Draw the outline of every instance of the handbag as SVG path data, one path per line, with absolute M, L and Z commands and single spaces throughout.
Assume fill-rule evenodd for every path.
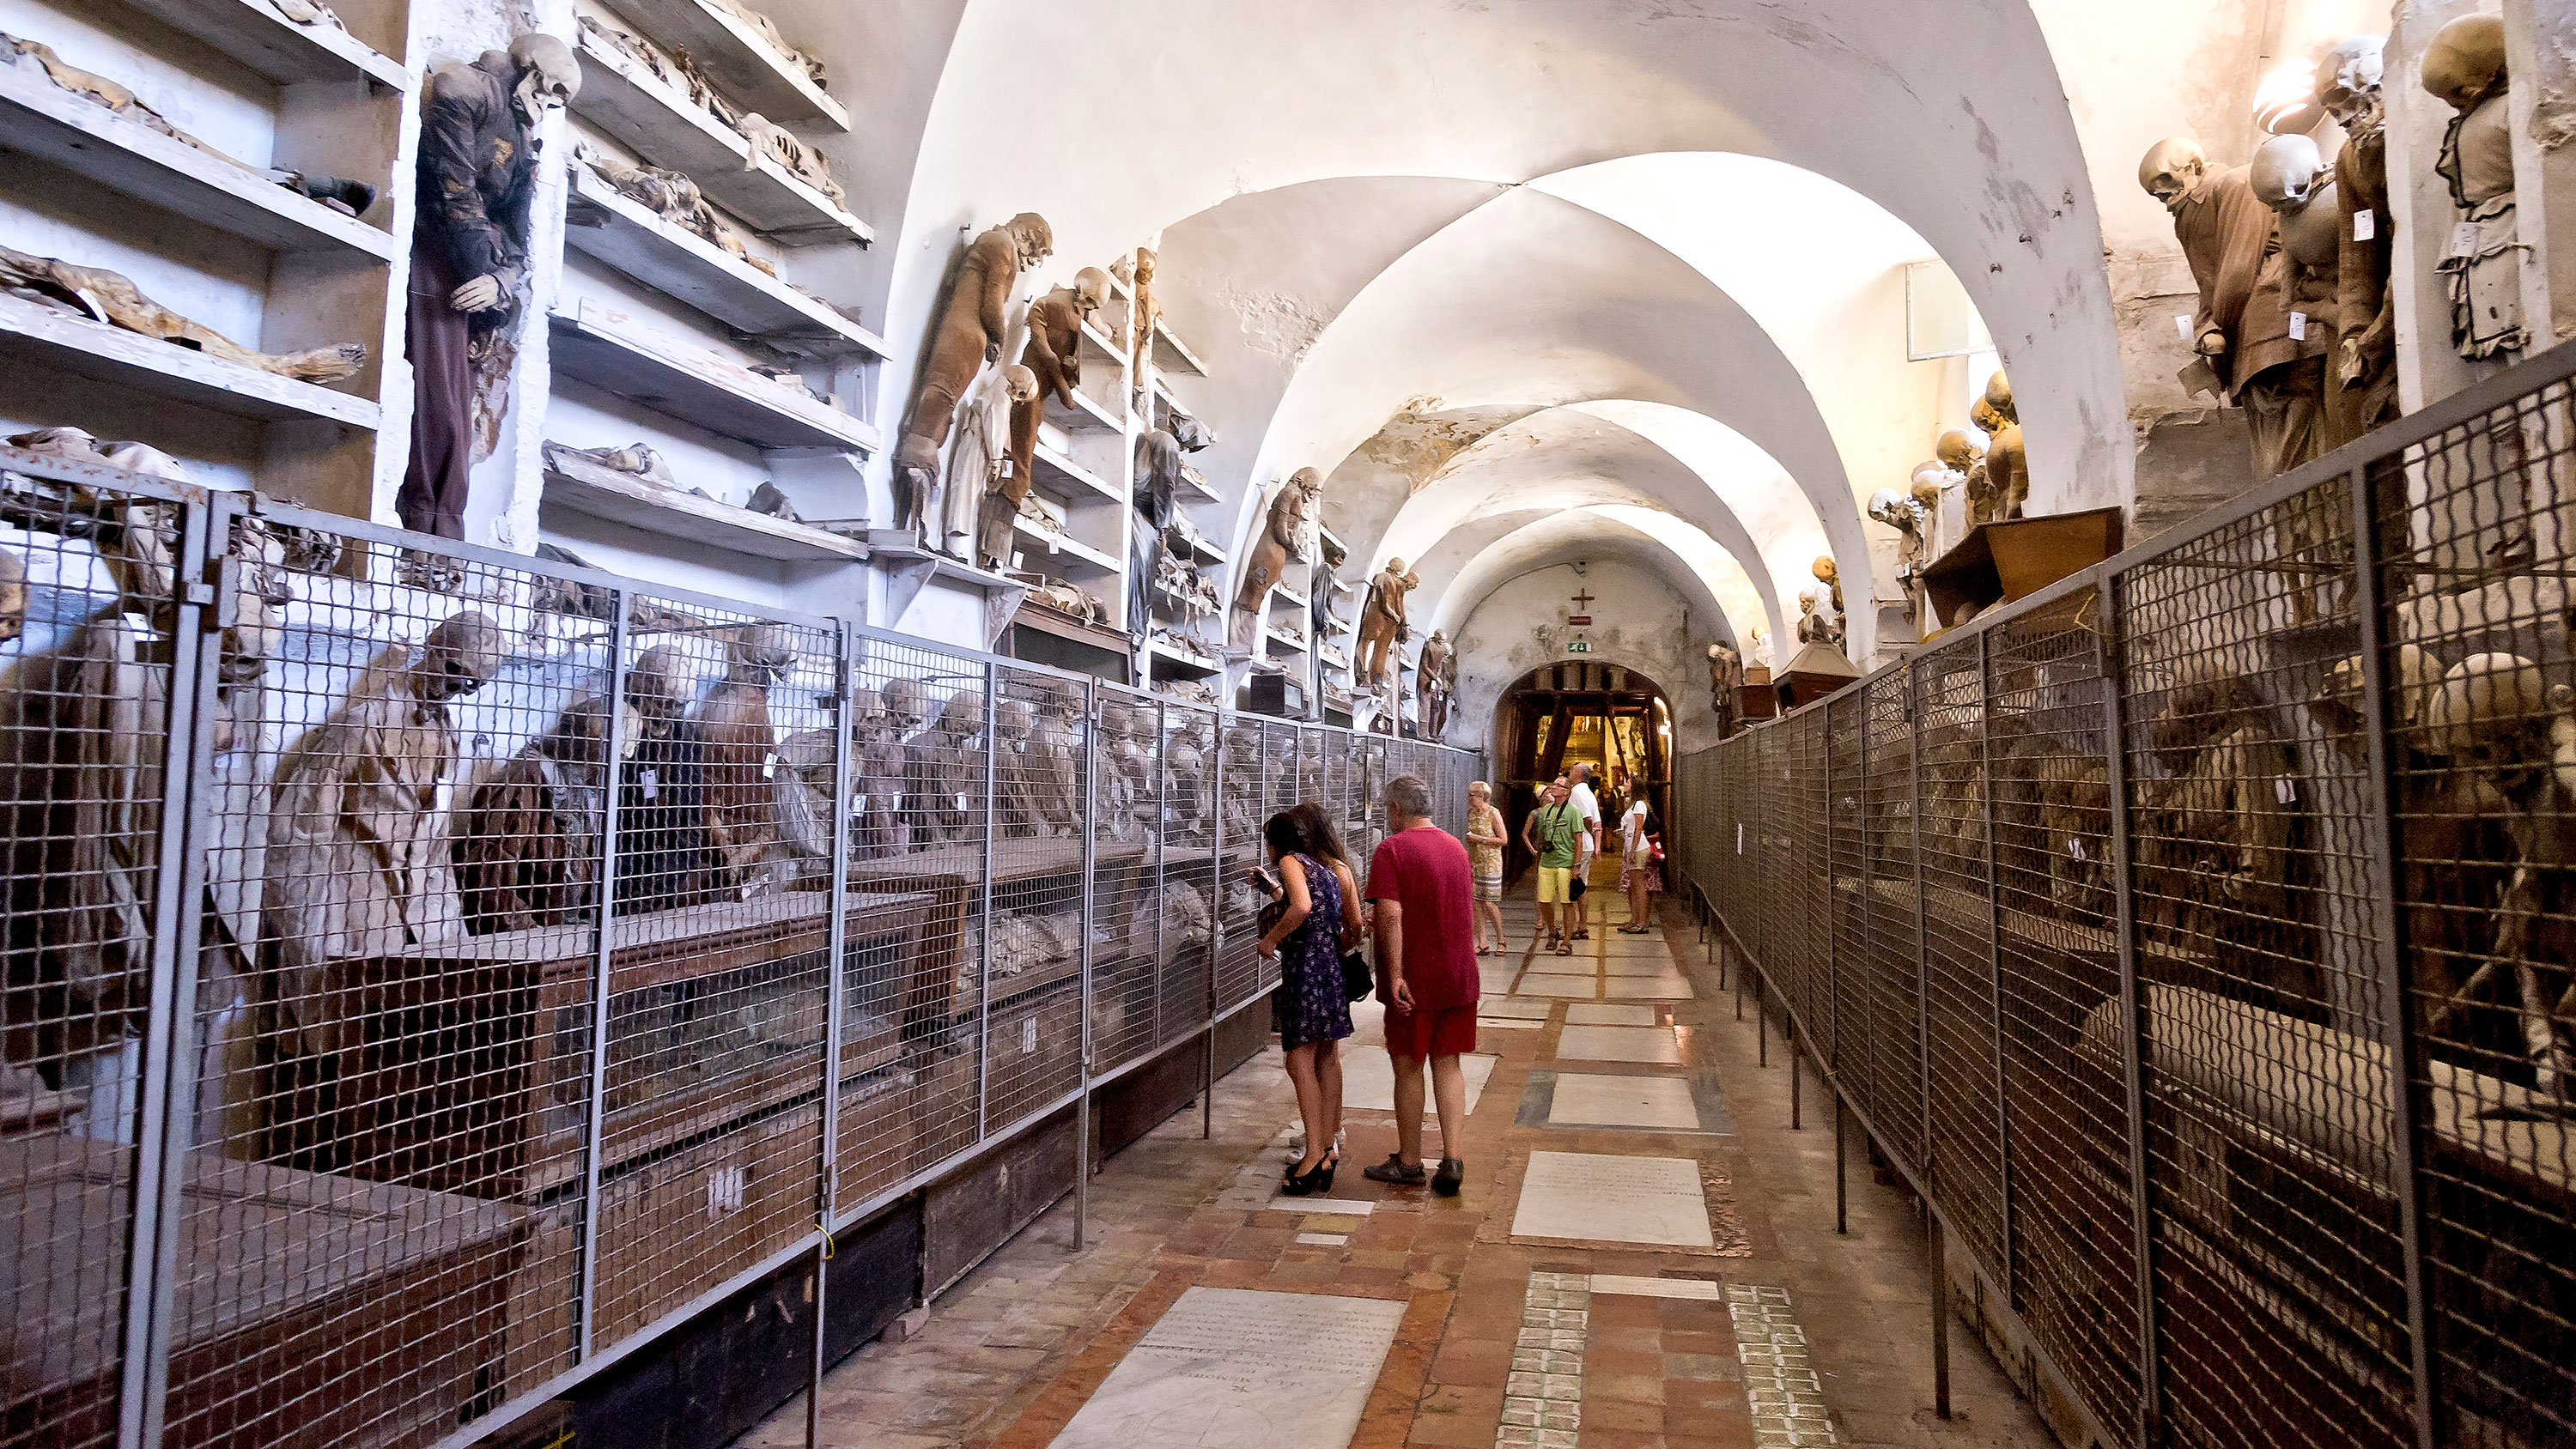
M 1362 1001 L 1375 989 L 1374 973 L 1363 951 L 1355 949 L 1341 954 L 1339 959 L 1346 999 L 1353 1004 Z

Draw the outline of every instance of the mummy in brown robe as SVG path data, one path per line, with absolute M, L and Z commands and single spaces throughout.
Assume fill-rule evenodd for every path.
M 938 320 L 894 457 L 897 527 L 918 531 L 937 487 L 940 457 L 960 402 L 983 367 L 1000 362 L 1005 326 L 1004 311 L 1022 270 L 1052 254 L 1052 232 L 1042 217 L 1025 212 L 1008 223 L 986 230 L 968 249 Z
M 281 1050 L 312 1057 L 340 1051 L 350 1025 L 325 1009 L 328 968 L 335 961 L 376 957 L 463 934 L 463 918 L 453 870 L 447 796 L 457 767 L 458 733 L 445 701 L 477 690 L 494 676 L 509 651 L 500 626 L 487 615 L 467 610 L 434 627 L 417 654 L 396 644 L 375 657 L 341 706 L 284 752 L 272 784 L 262 898 L 262 1004 L 267 1026 Z
M 787 674 L 796 658 L 792 635 L 782 627 L 762 624 L 737 630 L 727 645 L 728 671 L 698 705 L 692 722 L 700 748 L 706 829 L 720 890 L 746 897 L 783 889 L 793 876 L 782 843 L 776 801 L 777 736 L 768 707 L 768 689 Z
M 455 859 L 466 924 L 475 933 L 570 924 L 586 919 L 597 905 L 612 720 L 604 699 L 593 694 L 574 702 L 545 733 L 531 740 L 496 776 L 476 787 L 458 824 Z M 624 736 L 631 754 L 641 718 L 629 705 Z
M 904 814 L 912 846 L 918 849 L 975 840 L 982 820 L 985 783 L 983 754 L 974 742 L 983 730 L 984 696 L 979 689 L 964 689 L 949 697 L 933 727 L 918 735 L 906 746 L 904 768 Z

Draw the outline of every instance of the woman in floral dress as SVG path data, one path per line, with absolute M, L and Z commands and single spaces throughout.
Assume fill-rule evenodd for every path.
M 1343 916 L 1342 891 L 1334 869 L 1310 853 L 1303 831 L 1286 811 L 1265 822 L 1264 834 L 1277 884 L 1273 904 L 1262 911 L 1265 929 L 1256 947 L 1262 958 L 1280 958 L 1280 984 L 1273 998 L 1274 1018 L 1305 1127 L 1305 1151 L 1283 1178 L 1281 1192 L 1297 1197 L 1330 1189 L 1335 1163 L 1343 1083 L 1338 1045 L 1353 1029 L 1340 963 Z M 1272 884 L 1255 871 L 1255 879 L 1267 889 Z

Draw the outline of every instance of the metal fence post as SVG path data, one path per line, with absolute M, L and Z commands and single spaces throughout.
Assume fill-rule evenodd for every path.
M 2100 656 L 2107 785 L 2111 799 L 2112 865 L 2116 918 L 2123 1061 L 2131 1187 L 2131 1232 L 2136 1281 L 2139 1350 L 2136 1440 L 2145 1449 L 2160 1443 L 2162 1435 L 2161 1375 L 2145 1089 L 2147 1024 L 2138 974 L 2126 726 L 2122 680 L 2126 665 L 2118 611 L 2121 577 L 2105 572 L 2096 595 L 2101 602 Z
M 595 1352 L 596 1304 L 599 1273 L 598 1224 L 604 1133 L 616 885 L 622 817 L 623 778 L 612 762 L 601 831 L 601 866 L 597 908 L 584 1155 L 576 1361 L 588 1360 Z M 615 590 L 609 634 L 610 684 L 608 698 L 621 706 L 628 693 L 627 643 L 630 630 L 632 589 Z M 609 761 L 624 762 L 630 744 L 624 707 L 611 707 L 609 712 Z
M 194 787 L 207 777 L 197 764 L 210 758 L 222 635 L 236 598 L 229 577 L 230 535 L 242 501 L 232 494 L 175 505 L 179 528 L 174 566 L 166 724 L 161 763 L 162 795 L 150 953 L 152 985 L 142 1041 L 128 1231 L 118 1428 L 120 1449 L 148 1449 L 162 1440 L 184 1203 L 184 1174 L 190 1135 L 177 1125 L 193 1115 L 195 1088 L 192 1042 L 199 963 L 191 923 L 206 892 L 206 862 L 213 838 L 211 802 Z
M 830 707 L 834 743 L 833 810 L 828 851 L 830 918 L 827 937 L 828 968 L 817 1226 L 820 1232 L 814 1257 L 813 1348 L 807 1392 L 806 1449 L 816 1449 L 821 1437 L 820 1389 L 827 1364 L 828 1267 L 838 1194 L 841 1051 L 846 1022 L 848 875 L 853 768 L 851 696 L 854 688 L 859 645 L 851 624 L 843 620 L 836 630 L 836 658 Z
M 1927 1192 L 1937 1184 L 1937 1158 L 1930 1089 L 1932 1045 L 1929 1029 L 1928 911 L 1922 831 L 1922 745 L 1919 729 L 1919 698 L 1915 663 L 1902 666 L 1894 677 L 1902 682 L 1902 714 L 1906 743 L 1913 886 L 1916 981 L 1917 1082 L 1921 1143 L 1916 1169 Z M 1946 1339 L 1942 1350 L 1944 1402 L 1946 1398 Z
M 1084 731 L 1081 773 L 1081 903 L 1082 939 L 1080 950 L 1079 1092 L 1076 1114 L 1075 1212 L 1070 1251 L 1082 1252 L 1087 1242 L 1089 1178 L 1092 1174 L 1095 969 L 1093 941 L 1098 927 L 1095 905 L 1096 836 L 1092 826 L 1096 748 L 1096 680 L 1083 681 Z
M 995 666 L 988 660 L 984 666 L 982 745 L 985 758 L 980 835 L 981 904 L 978 950 L 976 1137 L 979 1143 L 989 1136 L 990 1041 L 990 971 L 994 862 L 994 828 L 996 793 L 996 734 L 998 675 Z
M 2395 817 L 2401 779 L 2385 658 L 2389 619 L 2379 560 L 2388 555 L 2370 469 L 2364 465 L 2350 475 L 2348 491 L 2357 546 L 2355 602 L 2363 676 L 2363 736 L 2366 741 L 2370 816 L 2365 827 L 2371 885 L 2368 895 L 2381 995 L 2383 1044 L 2390 1064 L 2394 1135 L 2389 1166 L 2398 1209 L 2413 1391 L 2412 1420 L 2417 1449 L 2431 1449 L 2443 1442 L 2438 1355 L 2433 1351 L 2427 1295 L 2424 1221 L 2427 1217 L 2424 1124 L 2430 1108 L 2408 990 L 2407 950 L 2399 932 L 2399 834 Z

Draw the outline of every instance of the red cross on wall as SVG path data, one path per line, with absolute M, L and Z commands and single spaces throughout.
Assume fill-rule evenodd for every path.
M 1586 625 L 1591 622 L 1587 606 L 1597 597 L 1590 594 L 1587 589 L 1579 586 L 1576 594 L 1571 596 L 1577 610 L 1569 617 L 1568 623 L 1572 625 Z

